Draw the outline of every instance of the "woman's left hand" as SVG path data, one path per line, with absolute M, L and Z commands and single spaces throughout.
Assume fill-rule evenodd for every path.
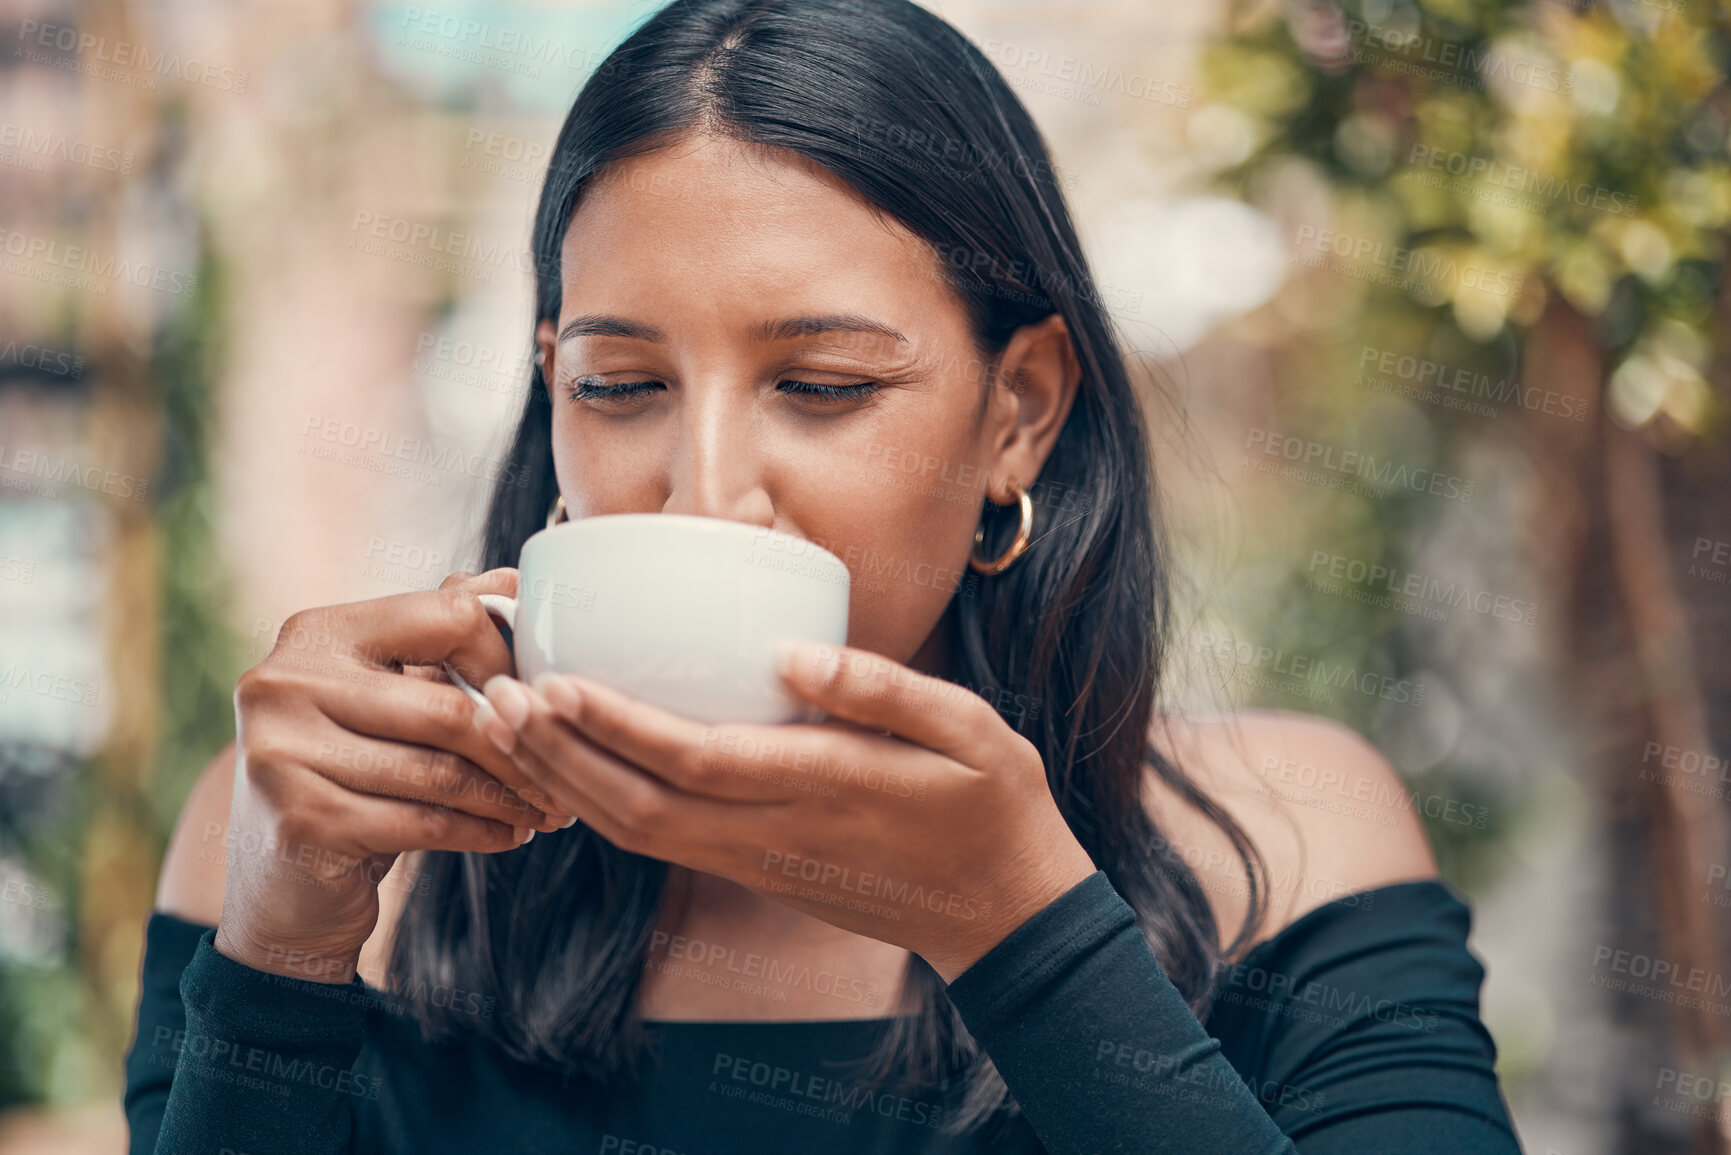
M 693 721 L 576 676 L 543 674 L 532 687 L 502 674 L 488 681 L 484 691 L 495 712 L 478 710 L 475 723 L 560 807 L 624 850 L 720 876 L 844 929 L 913 950 L 950 982 L 1017 927 L 1097 869 L 1058 811 L 1037 749 L 976 694 L 868 651 L 801 641 L 789 645 L 782 676 L 791 693 L 825 711 L 830 720 L 813 724 L 709 724 Z

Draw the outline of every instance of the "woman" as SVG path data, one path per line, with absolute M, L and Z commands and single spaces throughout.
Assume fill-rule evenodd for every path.
M 582 90 L 558 138 L 534 226 L 538 276 L 535 382 L 486 529 L 487 572 L 416 593 L 300 613 L 237 688 L 237 743 L 214 761 L 189 800 L 163 866 L 126 1093 L 135 1151 L 962 1152 L 1518 1152 L 1476 1009 L 1483 971 L 1465 946 L 1469 911 L 1444 884 L 1396 775 L 1362 740 L 1319 720 L 1258 713 L 1229 726 L 1154 718 L 1166 596 L 1143 422 L 1036 129 L 998 74 L 953 28 L 902 0 L 698 0 L 669 5 L 620 46 Z M 508 647 L 474 595 L 516 589 L 511 563 L 550 517 L 669 511 L 766 525 L 825 544 L 854 570 L 847 650 L 793 649 L 783 676 L 826 720 L 808 726 L 703 728 L 578 678 L 513 679 Z M 883 768 L 820 792 L 752 765 L 766 738 L 797 754 Z M 446 662 L 487 693 L 481 708 L 436 672 Z

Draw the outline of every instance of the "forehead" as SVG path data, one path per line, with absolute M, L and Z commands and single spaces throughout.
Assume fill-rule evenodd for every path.
M 572 218 L 562 250 L 562 280 L 567 312 L 574 311 L 574 297 L 588 308 L 598 304 L 701 299 L 717 306 L 748 306 L 756 314 L 799 298 L 801 304 L 908 313 L 936 309 L 959 317 L 962 306 L 942 276 L 933 247 L 820 166 L 790 152 L 713 137 L 697 137 L 671 147 L 609 164 L 588 183 Z

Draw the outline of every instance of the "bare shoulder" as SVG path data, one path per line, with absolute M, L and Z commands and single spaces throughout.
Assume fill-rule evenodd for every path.
M 1309 911 L 1336 899 L 1390 884 L 1437 877 L 1434 854 L 1407 787 L 1385 757 L 1362 736 L 1332 720 L 1289 712 L 1249 711 L 1224 720 L 1158 719 L 1149 737 L 1204 794 L 1236 821 L 1266 861 L 1269 904 L 1254 941 L 1266 939 Z M 1224 947 L 1238 931 L 1248 909 L 1249 888 L 1242 863 L 1223 831 L 1155 774 L 1148 773 L 1145 801 L 1159 828 L 1195 872 L 1214 906 Z
M 222 748 L 201 773 L 181 810 L 160 870 L 154 909 L 201 925 L 215 925 L 221 913 L 224 898 L 225 856 L 237 750 L 232 742 Z

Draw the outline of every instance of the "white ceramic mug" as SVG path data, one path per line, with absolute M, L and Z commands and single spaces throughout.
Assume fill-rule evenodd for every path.
M 520 552 L 518 596 L 478 595 L 490 611 L 511 627 L 518 678 L 530 682 L 546 669 L 585 677 L 687 717 L 706 722 L 790 722 L 810 718 L 815 711 L 783 690 L 774 668 L 776 639 L 791 637 L 845 645 L 851 575 L 836 556 L 805 539 L 741 522 L 675 514 L 622 514 L 579 518 L 533 534 Z

